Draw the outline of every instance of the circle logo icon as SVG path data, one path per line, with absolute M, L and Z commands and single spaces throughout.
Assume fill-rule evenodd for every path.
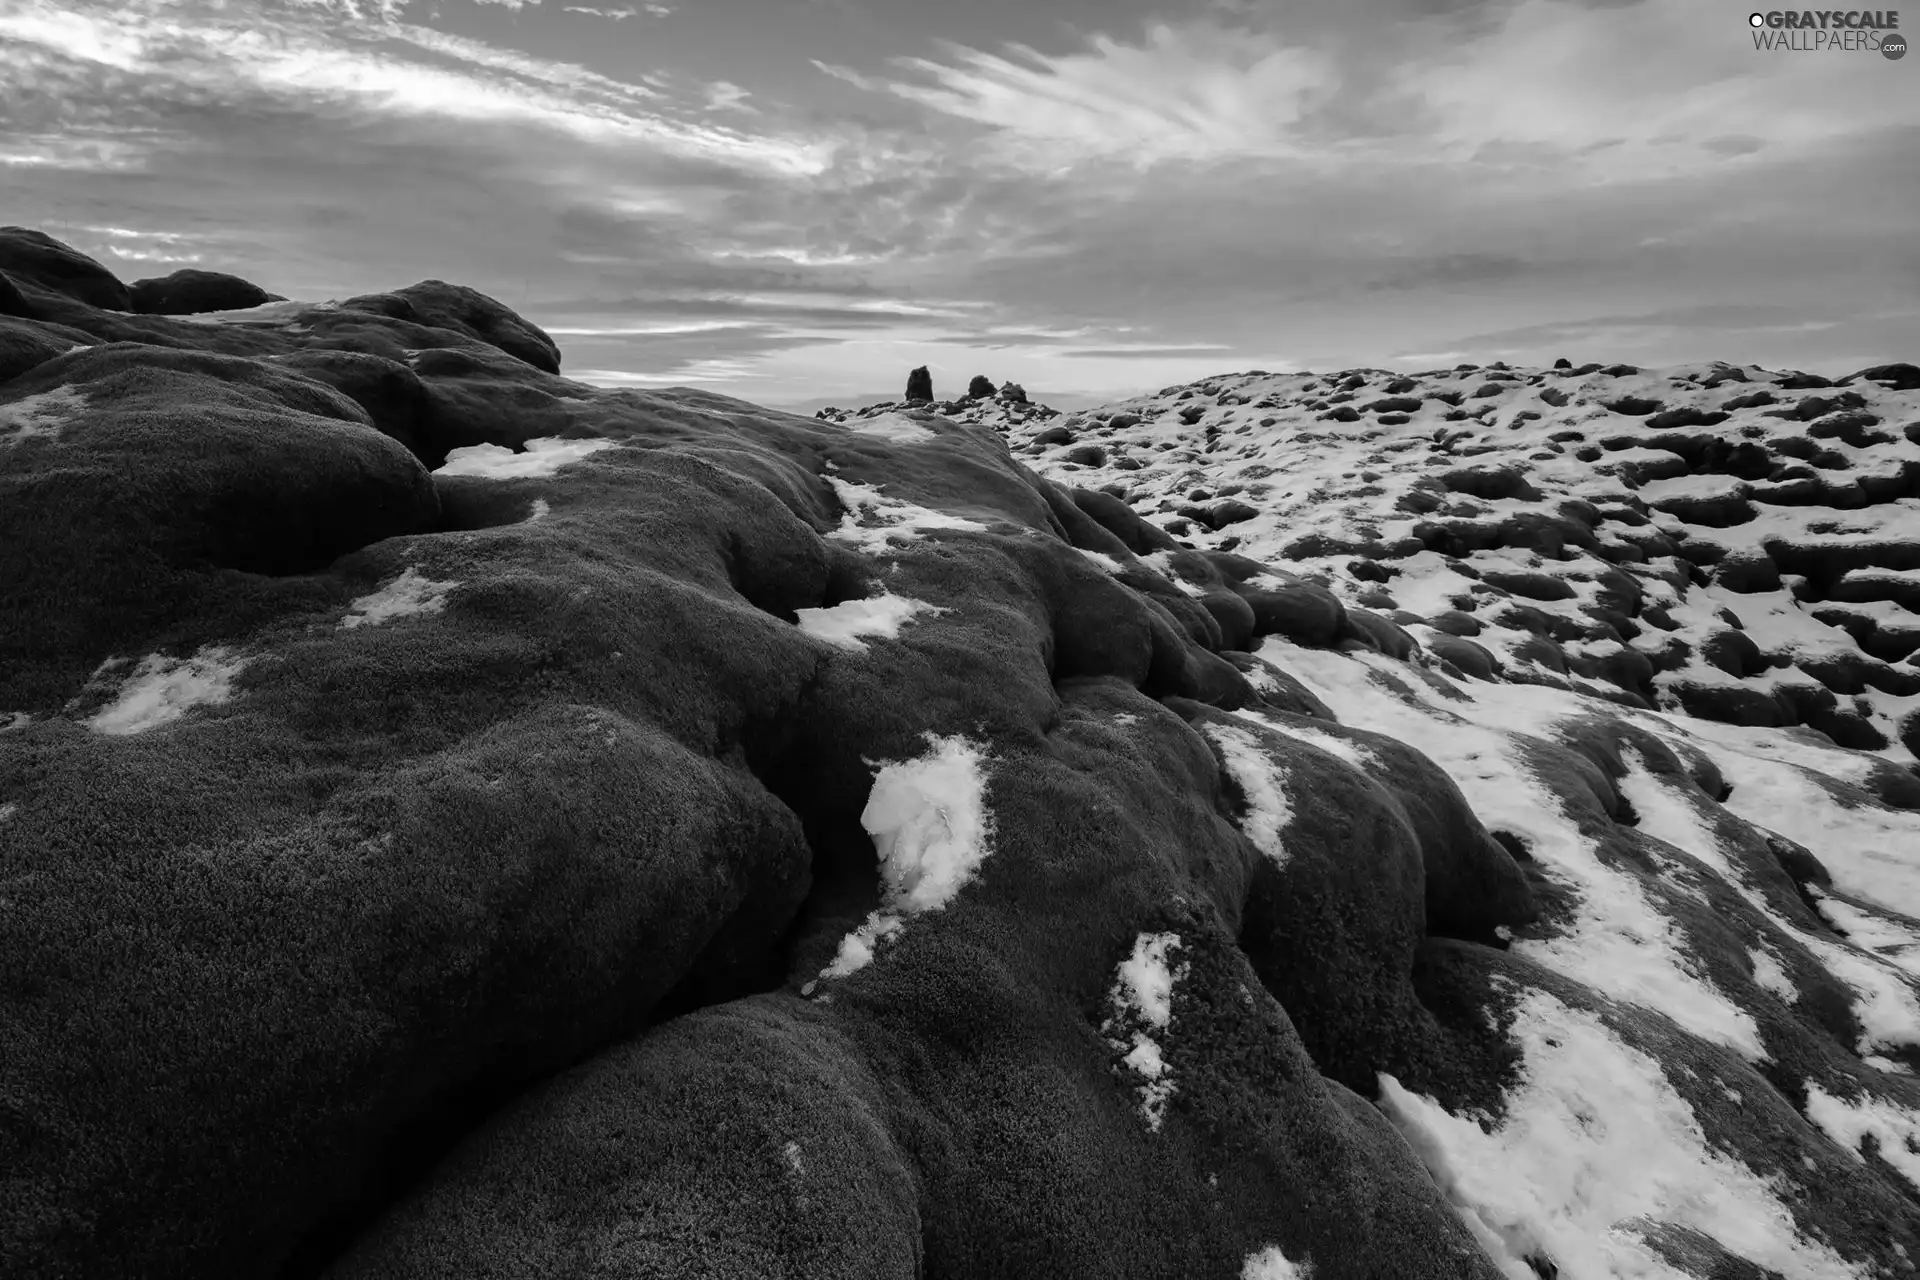
M 1758 12 L 1750 13 L 1749 22 L 1750 26 L 1754 28 L 1759 28 L 1765 25 L 1765 18 L 1764 14 Z
M 1907 43 L 1903 35 L 1891 34 L 1882 37 L 1880 43 L 1880 50 L 1888 60 L 1897 60 L 1903 57 L 1907 51 Z

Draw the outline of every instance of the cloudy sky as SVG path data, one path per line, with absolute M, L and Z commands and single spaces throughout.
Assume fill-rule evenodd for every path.
M 1759 52 L 1734 0 L 498 0 L 0 0 L 0 220 L 45 228 L 133 279 L 191 265 L 234 271 L 285 295 L 317 301 L 439 276 L 489 291 L 555 333 L 571 375 L 613 386 L 697 385 L 765 403 L 806 407 L 896 396 L 911 365 L 930 365 L 938 394 L 956 393 L 978 371 L 1065 406 L 1227 371 L 1596 359 L 1650 363 L 1717 358 L 1837 372 L 1920 353 L 1920 56 L 1892 62 L 1876 52 Z

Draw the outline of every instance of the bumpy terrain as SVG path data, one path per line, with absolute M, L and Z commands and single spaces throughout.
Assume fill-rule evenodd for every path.
M 1070 418 L 1002 391 L 799 418 L 698 391 L 614 392 L 567 380 L 548 335 L 490 298 L 437 280 L 362 298 L 302 304 L 212 272 L 127 285 L 62 243 L 0 228 L 0 1274 L 39 1277 L 1515 1277 L 1872 1277 L 1913 1275 L 1920 1252 L 1920 664 L 1920 370 L 1892 365 L 1832 386 L 1748 368 L 1239 375 Z

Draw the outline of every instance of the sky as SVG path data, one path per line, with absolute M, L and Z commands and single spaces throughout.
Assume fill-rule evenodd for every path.
M 607 386 L 690 386 L 800 410 L 899 397 L 910 367 L 926 364 L 942 397 L 981 373 L 1068 409 L 1220 373 L 1594 360 L 1650 365 L 1719 359 L 1836 374 L 1920 354 L 1920 55 L 1755 49 L 1746 6 L 1725 0 L 283 0 L 0 0 L 0 221 L 46 229 L 132 280 L 190 266 L 234 272 L 293 299 L 322 301 L 438 277 L 488 291 L 556 336 L 568 375 Z

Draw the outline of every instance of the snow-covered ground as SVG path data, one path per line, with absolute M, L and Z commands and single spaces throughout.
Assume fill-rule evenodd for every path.
M 1384 618 L 1414 643 L 1405 660 L 1353 640 L 1329 649 L 1267 636 L 1257 655 L 1293 677 L 1347 726 L 1391 736 L 1424 752 L 1453 779 L 1486 827 L 1521 849 L 1557 907 L 1505 940 L 1526 979 L 1500 979 L 1518 1071 L 1496 1109 L 1455 1112 L 1383 1072 L 1376 1099 L 1493 1258 L 1514 1280 L 1743 1275 L 1819 1278 L 1917 1274 L 1897 1244 L 1876 1267 L 1809 1205 L 1831 1160 L 1872 1168 L 1920 1205 L 1920 376 L 1843 384 L 1749 366 L 1529 370 L 1494 365 L 1425 373 L 1233 374 L 1069 416 L 996 398 L 818 414 L 902 442 L 946 420 L 991 425 L 1035 471 L 1069 488 L 1104 490 L 1195 550 L 1234 552 L 1324 585 L 1349 610 Z M 1170 1090 L 1157 1039 L 1170 1033 L 1178 937 L 1143 934 L 1115 979 L 1108 1032 L 1158 1130 Z M 1241 828 L 1261 850 L 1285 863 L 1288 783 L 1242 731 L 1211 724 L 1206 732 L 1248 800 Z M 1570 761 L 1599 736 L 1612 742 L 1616 821 L 1597 818 Z M 1364 750 L 1294 717 L 1249 707 L 1240 716 L 1357 762 Z M 1275 1252 L 1246 1260 L 1248 1275 L 1305 1274 Z M 1134 558 L 1201 596 L 1164 551 Z M 1083 553 L 1116 576 L 1134 567 L 1115 551 Z

